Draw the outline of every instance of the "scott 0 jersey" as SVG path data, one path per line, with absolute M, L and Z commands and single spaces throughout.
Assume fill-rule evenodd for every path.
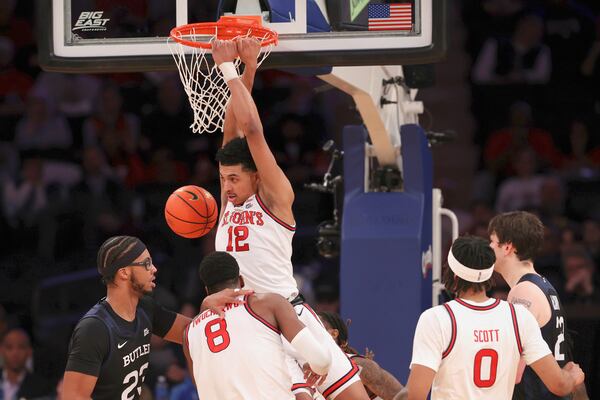
M 556 291 L 552 285 L 544 277 L 532 273 L 522 276 L 519 282 L 529 281 L 539 287 L 545 295 L 551 310 L 551 317 L 547 323 L 541 328 L 542 336 L 550 348 L 554 350 L 554 357 L 561 368 L 565 366 L 569 361 L 572 361 L 571 349 L 566 336 L 566 318 L 560 300 Z M 513 400 L 543 400 L 570 399 L 571 396 L 559 397 L 550 392 L 541 380 L 531 368 L 527 367 L 524 371 L 521 381 L 515 388 L 513 396 Z
M 280 331 L 263 319 L 252 310 L 251 305 L 246 295 L 246 304 L 231 304 L 226 307 L 224 320 L 208 309 L 193 319 L 188 328 L 184 345 L 188 347 L 193 366 L 193 373 L 200 400 L 255 400 L 270 399 L 293 400 L 292 387 L 292 379 L 286 361 L 286 355 L 283 348 Z
M 511 399 L 520 357 L 522 356 L 528 365 L 549 354 L 550 350 L 544 341 L 533 315 L 521 305 L 513 305 L 497 299 L 489 299 L 483 303 L 468 302 L 461 299 L 457 299 L 440 306 L 433 307 L 422 314 L 416 327 L 411 368 L 417 364 L 433 369 L 436 373 L 432 387 L 431 400 L 498 399 Z
M 247 288 L 252 289 L 258 293 L 276 293 L 290 300 L 298 295 L 297 285 L 293 275 L 293 269 L 291 261 L 292 251 L 292 239 L 296 228 L 289 225 L 279 219 L 268 210 L 258 194 L 249 197 L 243 204 L 236 206 L 228 201 L 218 226 L 215 242 L 215 250 L 227 252 L 236 258 Z

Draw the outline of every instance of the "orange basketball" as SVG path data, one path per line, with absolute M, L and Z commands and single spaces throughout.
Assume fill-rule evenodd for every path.
M 215 224 L 218 218 L 218 208 L 215 200 L 211 193 L 200 187 L 192 185 L 188 185 L 179 188 L 170 195 L 165 206 L 165 219 L 171 230 L 180 236 L 187 238 L 197 238 L 202 236 L 209 232 Z

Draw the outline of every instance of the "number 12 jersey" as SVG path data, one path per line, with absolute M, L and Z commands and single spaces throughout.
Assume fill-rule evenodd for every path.
M 288 299 L 296 297 L 298 293 L 297 285 L 293 275 L 293 269 L 291 261 L 292 251 L 292 239 L 295 231 L 294 227 L 283 222 L 270 212 L 258 194 L 249 197 L 243 204 L 236 206 L 228 201 L 218 225 L 215 241 L 215 250 L 227 252 L 236 258 L 247 288 L 252 289 L 259 293 L 276 293 Z

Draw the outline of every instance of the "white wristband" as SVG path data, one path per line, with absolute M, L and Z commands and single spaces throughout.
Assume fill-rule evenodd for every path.
M 227 82 L 231 80 L 239 77 L 237 70 L 233 62 L 224 62 L 218 65 L 218 66 L 220 70 L 221 71 L 225 82 Z

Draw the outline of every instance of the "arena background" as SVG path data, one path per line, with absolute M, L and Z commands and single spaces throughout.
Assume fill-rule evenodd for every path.
M 33 336 L 35 372 L 56 382 L 65 365 L 68 339 L 76 320 L 105 293 L 95 270 L 95 252 L 104 238 L 116 234 L 133 234 L 145 239 L 159 268 L 157 298 L 167 306 L 193 316 L 203 296 L 196 272 L 198 263 L 213 247 L 213 235 L 192 241 L 176 237 L 165 224 L 162 209 L 168 194 L 182 184 L 195 184 L 218 193 L 218 176 L 213 157 L 221 139 L 218 134 L 198 136 L 189 132 L 190 113 L 177 76 L 169 73 L 69 75 L 41 71 L 37 63 L 33 1 L 1 0 L 0 13 L 0 330 L 22 325 Z M 600 5 L 592 0 L 565 1 L 468 0 L 448 2 L 449 44 L 446 60 L 435 65 L 435 84 L 418 93 L 426 108 L 420 124 L 428 131 L 455 131 L 455 141 L 434 146 L 434 186 L 443 189 L 444 205 L 458 214 L 461 232 L 486 236 L 487 221 L 498 211 L 525 209 L 538 213 L 548 227 L 546 244 L 535 266 L 554 283 L 566 305 L 575 344 L 576 360 L 583 365 L 591 398 L 600 397 L 599 378 L 600 252 Z M 330 159 L 320 146 L 330 138 L 341 144 L 342 127 L 361 122 L 351 99 L 318 79 L 267 69 L 257 76 L 254 93 L 269 143 L 296 190 L 295 213 L 299 227 L 294 242 L 294 269 L 309 302 L 321 310 L 338 310 L 339 259 L 322 257 L 316 249 L 317 225 L 332 216 L 331 196 L 304 190 L 304 184 L 321 181 Z M 154 339 L 148 386 L 165 373 L 174 387 L 185 377 L 180 349 Z M 19 189 L 29 184 L 38 188 L 35 197 L 21 196 Z M 500 283 L 494 294 L 505 297 L 507 289 Z M 514 138 L 524 135 L 530 139 L 519 142 Z

